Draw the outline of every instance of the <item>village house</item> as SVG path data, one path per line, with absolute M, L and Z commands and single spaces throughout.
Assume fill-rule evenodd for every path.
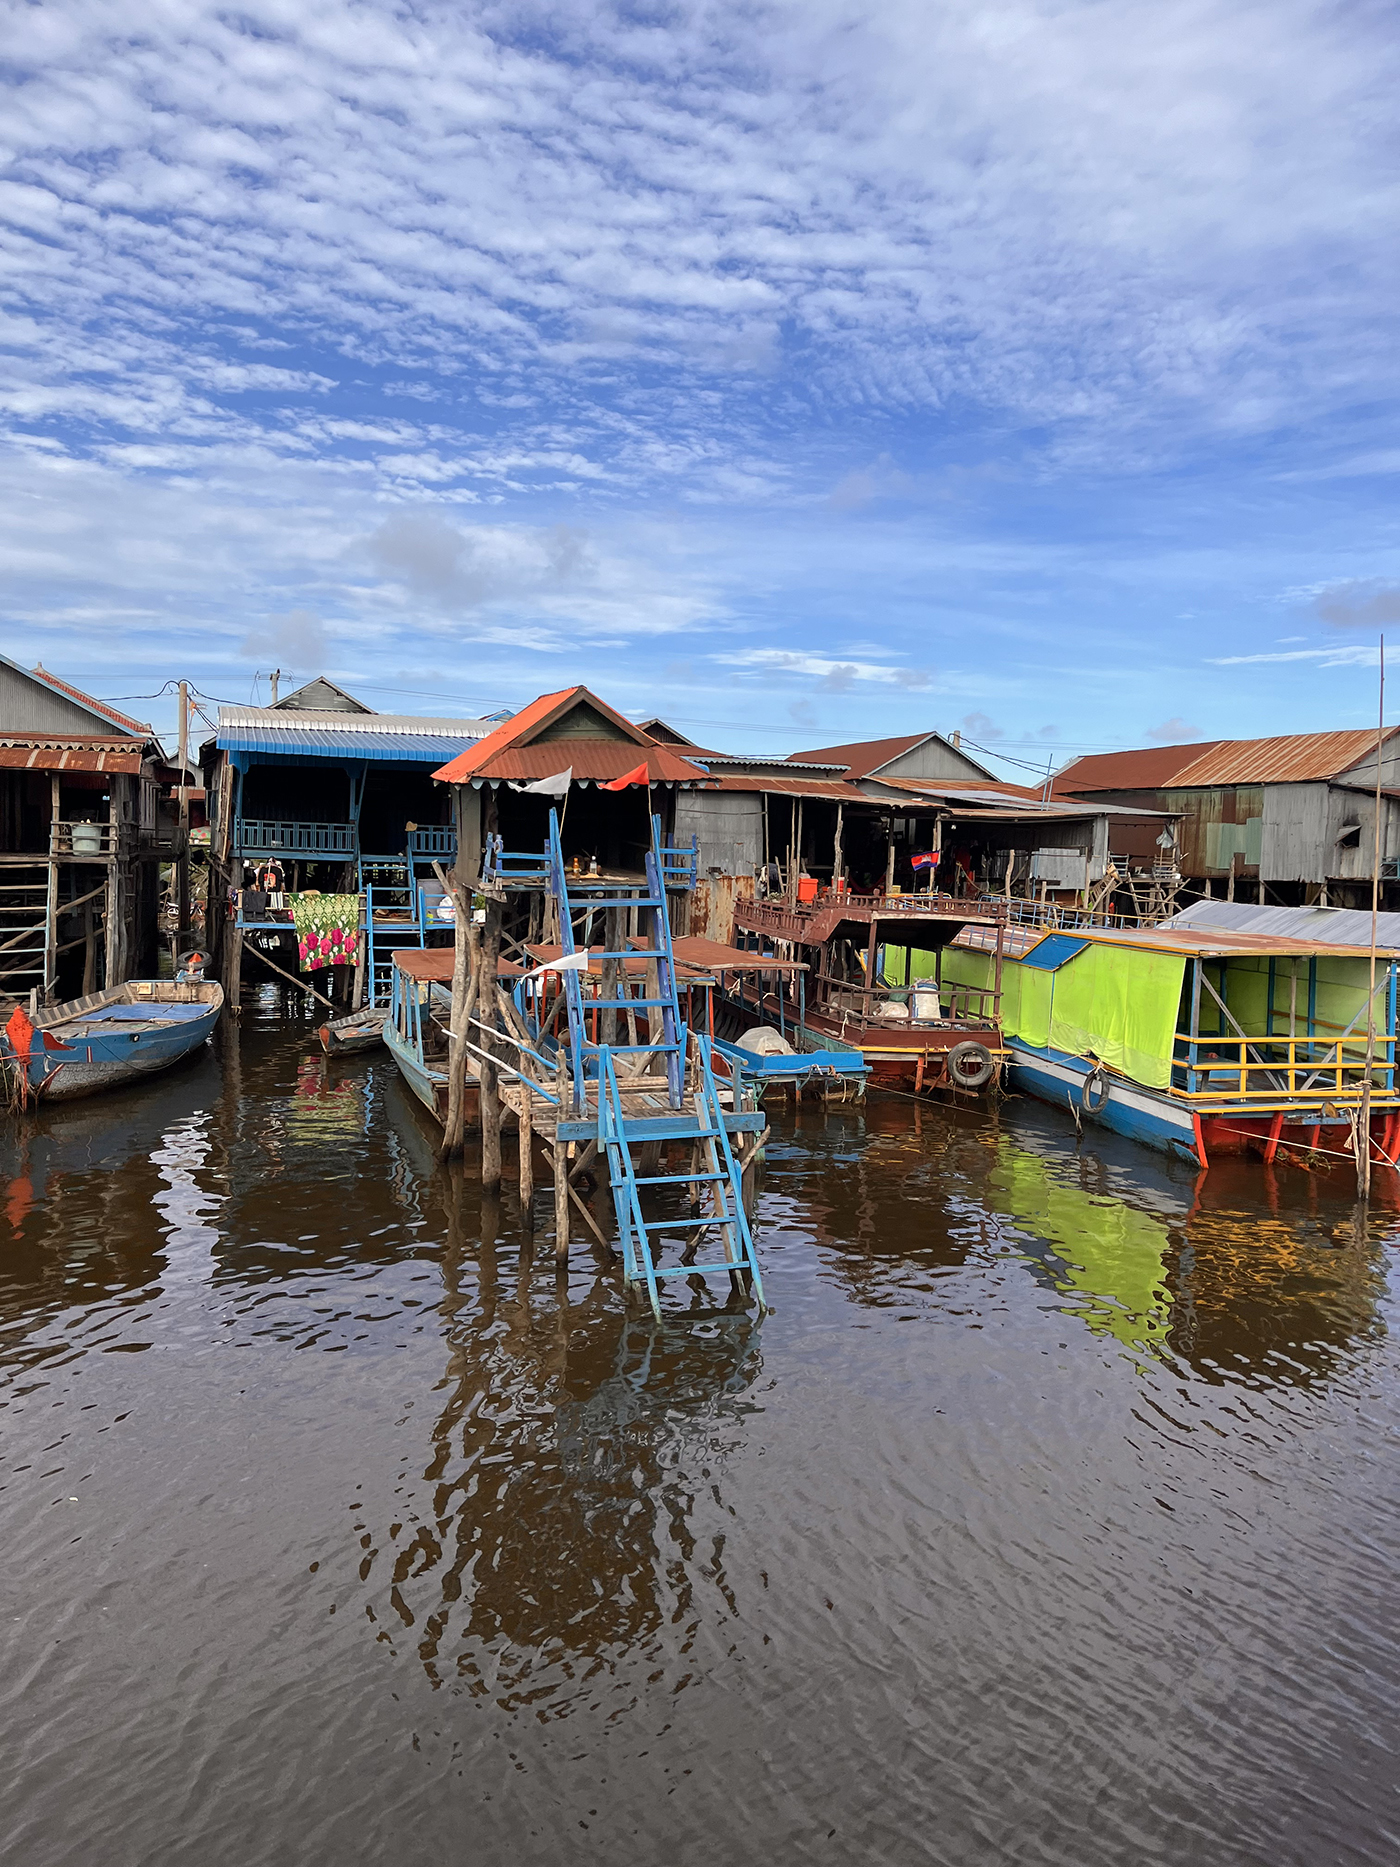
M 1159 811 L 1180 823 L 1174 856 L 1188 892 L 1276 905 L 1368 906 L 1374 857 L 1377 730 L 1370 728 L 1246 740 L 1223 740 L 1083 756 L 1069 763 L 1054 779 L 1054 797 L 1062 807 L 1074 800 Z M 1400 841 L 1400 729 L 1390 728 L 1382 735 L 1381 870 L 1383 903 L 1400 906 L 1396 880 Z
M 160 865 L 175 859 L 180 834 L 166 805 L 173 777 L 153 730 L 49 672 L 0 656 L 0 996 L 51 1001 L 117 984 L 154 966 Z

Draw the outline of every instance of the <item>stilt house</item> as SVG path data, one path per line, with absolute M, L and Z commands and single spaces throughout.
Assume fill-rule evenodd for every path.
M 160 864 L 174 859 L 179 832 L 161 810 L 165 754 L 151 729 L 39 667 L 30 670 L 0 655 L 0 997 L 17 999 L 36 992 L 49 1002 L 119 983 L 154 966 Z

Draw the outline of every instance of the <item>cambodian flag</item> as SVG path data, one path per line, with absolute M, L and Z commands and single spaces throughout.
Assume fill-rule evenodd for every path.
M 911 858 L 911 865 L 914 870 L 930 869 L 937 866 L 938 858 L 937 852 L 914 853 Z

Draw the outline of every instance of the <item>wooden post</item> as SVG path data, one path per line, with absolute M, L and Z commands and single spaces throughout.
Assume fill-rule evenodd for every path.
M 58 949 L 58 883 L 59 877 L 57 861 L 51 856 L 48 864 L 46 906 L 44 969 L 44 989 L 46 996 L 54 994 L 56 989 Z
M 494 1049 L 492 1036 L 497 1016 L 497 974 L 501 941 L 501 903 L 488 898 L 481 952 L 477 1029 L 482 1048 L 489 1053 Z M 501 1180 L 501 1108 L 498 1077 L 494 1062 L 482 1057 L 479 1062 L 482 1147 L 482 1183 L 484 1192 L 498 1192 Z
M 176 858 L 176 897 L 177 943 L 187 937 L 190 925 L 190 865 L 188 845 L 189 827 L 188 766 L 189 693 L 187 681 L 178 682 L 179 698 L 179 746 L 178 753 L 180 769 L 178 835 Z
M 105 967 L 104 986 L 109 988 L 121 982 L 120 965 L 122 942 L 120 878 L 115 858 L 109 858 L 107 867 L 104 928 L 105 936 Z
M 555 1263 L 558 1274 L 567 1274 L 570 1237 L 569 1170 L 567 1143 L 560 1136 L 556 1125 L 553 1152 L 555 1203 Z M 561 1046 L 556 1061 L 557 1124 L 562 1123 L 571 1104 L 572 1087 L 565 1049 Z
M 604 950 L 611 952 L 621 951 L 623 943 L 623 909 L 607 908 L 604 914 Z M 602 963 L 600 995 L 604 1000 L 617 999 L 622 995 L 618 988 L 620 976 L 625 976 L 622 962 L 605 959 Z M 615 1008 L 601 1012 L 600 1041 L 606 1045 L 616 1045 L 618 1017 Z
M 448 1105 L 440 1158 L 445 1161 L 461 1157 L 464 1147 L 466 1058 L 470 1054 L 465 1047 L 474 1006 L 481 996 L 481 949 L 472 915 L 472 893 L 447 877 L 435 862 L 433 872 L 454 906 L 454 959 L 448 1053 Z
M 93 900 L 89 898 L 84 907 L 84 961 L 82 991 L 84 997 L 96 991 L 96 958 L 95 913 Z
M 841 800 L 837 804 L 834 840 L 834 853 L 832 883 L 833 892 L 839 892 L 842 877 L 844 853 L 843 845 L 844 805 Z
M 895 858 L 894 820 L 892 815 L 888 820 L 887 862 L 886 867 L 885 892 L 887 896 L 891 893 L 893 886 Z
M 520 1109 L 518 1122 L 519 1140 L 519 1193 L 522 1223 L 527 1233 L 534 1233 L 533 1097 L 530 1085 L 524 1081 L 517 1085 L 520 1098 Z

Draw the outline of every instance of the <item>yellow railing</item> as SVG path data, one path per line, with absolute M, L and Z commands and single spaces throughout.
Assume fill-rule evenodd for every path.
M 1357 1099 L 1366 1077 L 1366 1040 L 1363 1034 L 1331 1042 L 1308 1037 L 1213 1037 L 1194 1040 L 1179 1032 L 1174 1053 L 1171 1095 L 1189 1101 L 1277 1102 L 1282 1099 L 1316 1101 Z M 1372 1071 L 1372 1094 L 1388 1101 L 1397 1099 L 1393 1040 L 1376 1038 Z

